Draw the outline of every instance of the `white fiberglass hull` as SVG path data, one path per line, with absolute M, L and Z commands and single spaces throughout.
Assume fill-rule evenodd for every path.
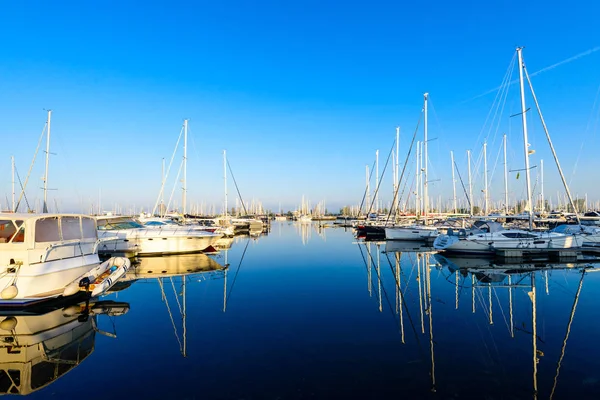
M 64 288 L 74 280 L 88 271 L 100 264 L 97 253 L 81 256 L 30 264 L 19 269 L 14 272 L 8 273 L 0 278 L 0 289 L 8 288 L 14 282 L 17 289 L 17 295 L 11 299 L 1 299 L 0 303 L 8 305 L 13 304 L 25 304 L 55 297 L 62 295 Z M 13 269 L 9 267 L 8 270 Z
M 391 240 L 423 241 L 424 240 L 432 239 L 438 236 L 438 232 L 436 228 L 423 226 L 409 226 L 405 227 L 386 227 L 385 230 L 386 240 Z
M 164 231 L 163 232 L 143 230 L 138 231 L 134 230 L 125 230 L 121 231 L 99 231 L 99 237 L 117 237 L 114 239 L 103 241 L 98 250 L 105 253 L 122 252 L 133 252 L 139 255 L 151 255 L 176 254 L 200 252 L 205 250 L 217 242 L 221 235 L 207 233 L 184 235 L 180 235 L 170 234 Z
M 581 246 L 583 242 L 583 235 L 567 235 L 550 232 L 532 232 L 516 230 L 504 231 L 463 236 L 451 235 L 440 235 L 434 242 L 434 249 L 453 253 L 476 254 L 492 254 L 499 250 L 509 250 L 513 249 L 528 250 L 536 250 L 561 249 L 577 248 Z M 506 237 L 507 233 L 514 237 Z

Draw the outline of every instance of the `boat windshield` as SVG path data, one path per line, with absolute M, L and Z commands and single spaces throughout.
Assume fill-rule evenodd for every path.
M 131 219 L 125 218 L 116 218 L 114 219 L 98 219 L 97 224 L 98 230 L 116 230 L 129 229 L 144 228 L 144 226 L 138 223 Z
M 25 232 L 23 221 L 7 220 L 0 220 L 0 243 L 20 243 L 24 242 Z

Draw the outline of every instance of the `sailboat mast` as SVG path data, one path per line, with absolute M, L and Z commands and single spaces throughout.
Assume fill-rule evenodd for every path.
M 12 176 L 11 174 L 12 180 L 12 204 L 11 208 L 12 212 L 16 212 L 15 207 L 15 161 L 14 156 L 11 156 Z
M 182 212 L 185 217 L 187 209 L 186 210 L 187 200 L 187 145 L 188 125 L 188 121 L 186 118 L 184 121 L 184 144 L 183 167 L 183 174 L 182 197 Z
M 473 203 L 472 184 L 471 163 L 471 154 L 470 150 L 467 150 L 468 166 L 468 174 L 469 194 L 470 214 L 472 217 L 473 213 Z
M 376 176 L 375 197 L 375 213 L 378 214 L 379 210 L 379 150 L 376 150 Z
M 530 177 L 529 154 L 529 148 L 527 127 L 526 108 L 525 102 L 524 81 L 523 72 L 524 66 L 522 58 L 522 49 L 520 46 L 517 50 L 519 66 L 520 89 L 521 99 L 521 111 L 523 131 L 525 166 L 527 193 L 527 203 L 529 207 L 529 229 L 533 230 L 533 213 L 531 189 Z
M 452 166 L 451 167 L 452 173 L 453 193 L 453 209 L 455 214 L 457 214 L 457 205 L 456 188 L 456 184 L 454 168 L 455 163 L 454 162 L 454 158 L 453 151 L 450 151 L 451 158 L 451 162 Z
M 420 150 L 421 146 L 419 141 L 417 141 L 416 154 L 416 171 L 415 180 L 416 184 L 415 199 L 415 213 L 417 218 L 419 217 L 420 211 L 420 199 L 419 195 L 420 179 Z
M 46 151 L 45 164 L 44 183 L 43 192 L 44 190 L 43 203 L 43 213 L 48 213 L 47 200 L 47 193 L 48 189 L 47 185 L 48 179 L 48 169 L 49 165 L 50 147 L 51 120 L 51 115 L 52 111 L 48 109 L 47 126 L 47 132 Z
M 227 184 L 227 177 L 226 162 L 227 164 L 226 157 L 226 150 L 223 150 L 223 156 L 224 176 L 224 211 L 225 221 L 227 221 L 228 210 L 228 206 L 227 201 L 228 201 Z
M 395 175 L 395 184 L 396 184 L 394 193 L 396 193 L 400 184 L 399 179 L 399 143 L 400 127 L 396 127 L 396 154 Z M 396 214 L 398 214 L 399 208 L 399 199 L 396 195 L 395 198 L 395 204 Z
M 487 174 L 488 170 L 487 165 L 487 142 L 484 142 L 483 146 L 484 166 L 484 215 L 488 215 L 489 214 L 488 193 L 488 178 Z
M 424 177 L 423 186 L 424 208 L 424 222 L 427 226 L 427 218 L 429 205 L 428 192 L 428 106 L 428 93 L 424 93 L 424 162 Z
M 368 215 L 370 211 L 370 194 L 369 175 L 369 167 L 370 166 L 366 165 L 366 204 L 365 206 L 367 217 L 368 220 Z
M 508 215 L 508 180 L 507 159 L 507 137 L 505 133 L 503 136 L 503 142 L 504 164 L 504 178 L 505 200 L 505 215 Z
M 541 212 L 545 214 L 544 194 L 544 176 L 543 163 L 543 159 L 541 159 L 540 162 L 540 178 L 541 182 L 540 189 L 540 198 L 541 206 L 540 204 Z

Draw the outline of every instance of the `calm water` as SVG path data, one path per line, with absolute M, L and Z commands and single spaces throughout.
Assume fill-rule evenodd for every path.
M 175 256 L 142 260 L 139 274 L 131 276 L 122 289 L 103 298 L 130 310 L 119 316 L 98 315 L 80 323 L 60 310 L 40 317 L 19 317 L 13 332 L 5 329 L 0 334 L 20 344 L 2 353 L 2 374 L 0 389 L 9 390 L 8 373 L 31 398 L 105 398 L 184 399 L 423 398 L 546 399 L 600 398 L 600 360 L 599 356 L 600 316 L 597 297 L 600 273 L 582 273 L 579 265 L 557 265 L 532 271 L 532 264 L 491 270 L 482 259 L 447 259 L 406 248 L 356 242 L 349 230 L 303 226 L 289 222 L 274 222 L 270 234 L 256 238 L 235 238 L 230 249 L 208 259 L 204 256 Z M 27 329 L 48 334 L 43 344 L 22 332 Z M 216 268 L 229 264 L 227 271 L 197 272 L 193 270 Z M 183 277 L 174 272 L 193 271 Z M 67 332 L 53 338 L 61 328 Z

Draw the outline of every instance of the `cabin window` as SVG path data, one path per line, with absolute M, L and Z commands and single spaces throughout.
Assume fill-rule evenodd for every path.
M 87 218 L 83 217 L 81 220 L 83 236 L 84 239 L 89 239 L 91 238 L 96 239 L 97 237 L 97 233 L 95 221 L 91 218 Z
M 17 231 L 17 229 L 13 221 L 11 220 L 0 220 L 0 243 L 5 243 L 9 242 L 12 237 L 14 236 Z
M 40 219 L 36 221 L 35 234 L 35 242 L 56 242 L 60 241 L 60 234 L 58 221 L 60 220 L 56 217 L 52 217 L 50 218 L 46 218 Z
M 24 221 L 13 221 L 18 230 L 17 231 L 12 237 L 11 239 L 11 243 L 23 243 L 25 240 L 25 230 Z
M 81 239 L 81 234 L 80 217 L 61 217 L 61 226 L 62 236 L 63 240 L 70 240 Z

